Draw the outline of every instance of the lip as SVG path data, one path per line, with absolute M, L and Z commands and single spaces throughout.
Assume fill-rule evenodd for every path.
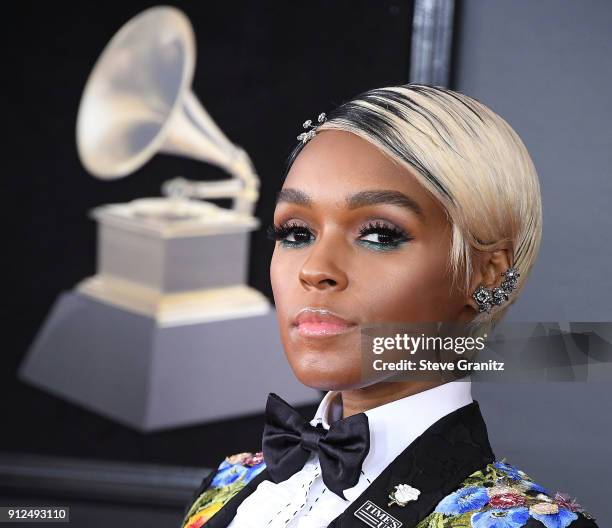
M 331 310 L 324 308 L 306 307 L 299 311 L 293 321 L 292 326 L 302 337 L 325 337 L 343 334 L 351 331 L 358 326 L 356 323 L 346 319 Z

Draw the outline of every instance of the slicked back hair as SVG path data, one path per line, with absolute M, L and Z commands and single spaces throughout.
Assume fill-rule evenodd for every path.
M 540 187 L 536 169 L 523 142 L 507 122 L 478 100 L 442 87 L 413 84 L 367 90 L 327 113 L 327 119 L 317 130 L 340 130 L 350 132 L 374 144 L 395 163 L 408 169 L 427 190 L 442 204 L 452 228 L 452 243 L 449 258 L 449 267 L 454 287 L 460 287 L 464 294 L 472 294 L 469 290 L 473 272 L 473 257 L 477 251 L 489 252 L 504 248 L 510 249 L 511 264 L 518 268 L 520 275 L 517 286 L 507 302 L 493 309 L 490 315 L 485 312 L 476 316 L 472 323 L 493 323 L 502 318 L 507 309 L 518 296 L 536 260 L 541 240 L 542 218 Z M 289 156 L 285 176 L 304 146 L 300 140 Z

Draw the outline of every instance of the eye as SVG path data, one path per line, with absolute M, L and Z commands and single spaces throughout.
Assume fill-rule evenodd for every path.
M 403 243 L 413 239 L 405 231 L 391 224 L 380 221 L 371 222 L 362 227 L 359 232 L 360 239 L 360 243 L 373 249 L 382 250 L 387 250 L 397 248 Z M 314 234 L 306 227 L 294 222 L 289 222 L 278 226 L 274 224 L 269 225 L 266 230 L 267 238 L 276 241 L 280 241 L 283 246 L 288 247 L 300 247 L 314 241 Z
M 272 240 L 281 242 L 281 244 L 287 247 L 294 247 L 309 243 L 314 238 L 311 232 L 308 228 L 296 223 L 286 223 L 279 226 L 273 224 L 269 226 L 266 231 L 267 237 Z
M 365 244 L 376 249 L 394 249 L 403 243 L 413 239 L 405 231 L 393 225 L 387 224 L 381 221 L 377 221 L 368 223 L 360 229 L 360 237 Z

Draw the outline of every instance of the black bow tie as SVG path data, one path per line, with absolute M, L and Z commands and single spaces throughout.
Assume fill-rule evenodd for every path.
M 315 427 L 307 421 L 290 405 L 276 394 L 270 392 L 266 407 L 266 421 L 264 429 L 262 445 L 266 467 L 274 482 L 284 481 L 303 468 L 312 451 L 318 455 L 323 481 L 326 487 L 346 501 L 342 490 L 353 487 L 358 482 L 363 462 L 369 451 L 370 439 L 367 414 L 360 413 L 332 423 L 328 431 L 319 424 Z

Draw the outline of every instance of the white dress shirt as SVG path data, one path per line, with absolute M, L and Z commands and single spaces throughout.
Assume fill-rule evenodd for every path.
M 242 502 L 228 528 L 325 528 L 349 506 L 393 460 L 430 426 L 444 416 L 472 402 L 471 382 L 467 379 L 448 383 L 365 411 L 368 418 L 370 435 L 370 450 L 363 463 L 360 479 L 354 487 L 344 490 L 347 502 L 328 489 L 323 482 L 316 452 L 312 453 L 302 469 L 283 482 L 277 483 L 267 480 L 262 481 L 253 493 Z M 310 425 L 321 423 L 325 429 L 329 429 L 331 423 L 342 418 L 342 401 L 340 391 L 329 391 L 322 400 Z

